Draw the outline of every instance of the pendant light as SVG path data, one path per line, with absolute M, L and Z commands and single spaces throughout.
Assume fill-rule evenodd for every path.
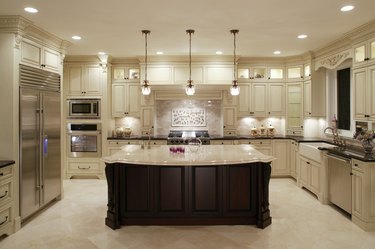
M 148 30 L 142 30 L 142 34 L 146 35 L 145 36 L 145 76 L 141 90 L 143 95 L 149 95 L 151 93 L 151 89 L 149 85 L 148 86 L 149 81 L 147 79 L 147 37 L 150 33 L 150 31 Z
M 189 95 L 194 95 L 195 93 L 195 88 L 193 84 L 193 80 L 191 80 L 191 35 L 194 34 L 195 31 L 191 29 L 189 29 L 185 31 L 189 36 L 189 76 L 188 85 L 186 87 L 186 94 Z
M 233 34 L 234 38 L 234 46 L 233 55 L 234 53 L 233 62 L 233 80 L 232 85 L 230 89 L 230 91 L 231 95 L 235 96 L 239 95 L 240 91 L 240 88 L 237 83 L 237 74 L 236 76 L 237 71 L 236 54 L 236 36 L 239 32 L 239 30 L 233 29 L 235 30 L 230 30 L 230 33 Z

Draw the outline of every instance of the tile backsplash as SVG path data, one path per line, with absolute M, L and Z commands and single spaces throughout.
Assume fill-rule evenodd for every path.
M 285 135 L 285 118 L 274 118 L 276 117 L 268 118 L 262 118 L 244 117 L 246 118 L 242 118 L 238 119 L 237 124 L 237 135 L 247 136 L 251 134 L 250 133 L 251 128 L 259 128 L 262 126 L 266 128 L 270 126 L 271 124 L 275 129 L 275 135 Z
M 208 130 L 210 135 L 222 135 L 222 116 L 221 112 L 222 108 L 221 100 L 206 100 L 186 99 L 183 100 L 160 100 L 156 101 L 155 116 L 155 128 L 154 133 L 157 135 L 167 135 L 170 130 Z M 191 109 L 204 109 L 205 111 L 206 119 L 205 126 L 172 126 L 172 109 Z

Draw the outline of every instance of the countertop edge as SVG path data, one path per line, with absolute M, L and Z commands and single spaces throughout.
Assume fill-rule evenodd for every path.
M 15 161 L 13 160 L 0 160 L 0 168 L 2 168 L 10 165 L 15 164 Z

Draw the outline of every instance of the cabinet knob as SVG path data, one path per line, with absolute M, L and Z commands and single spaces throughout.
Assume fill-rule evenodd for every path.
M 305 162 L 308 164 L 310 164 L 310 162 Z
M 354 166 L 358 167 L 358 164 L 354 164 Z
M 352 171 L 351 173 L 350 171 L 350 175 L 353 175 Z
M 268 79 L 271 79 L 269 76 Z
M 262 142 L 259 143 L 262 144 Z
M 223 126 L 223 128 L 226 128 L 226 126 Z

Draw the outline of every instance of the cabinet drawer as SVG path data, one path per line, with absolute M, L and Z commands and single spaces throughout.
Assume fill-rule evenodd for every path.
M 224 136 L 236 136 L 236 130 L 224 130 Z
M 11 219 L 11 207 L 9 207 L 1 211 L 0 212 L 0 232 L 3 228 L 7 227 L 8 224 L 9 226 Z
M 8 180 L 1 182 L 0 187 L 0 206 L 4 205 L 6 203 L 11 200 L 12 196 L 12 184 L 11 179 L 8 179 Z
M 251 144 L 255 146 L 271 146 L 271 140 L 255 140 L 257 139 L 251 140 L 246 139 L 244 140 L 240 140 L 239 139 L 238 144 Z
M 362 173 L 364 173 L 365 169 L 365 164 L 360 162 L 356 160 L 352 160 L 352 169 L 358 171 Z
M 13 167 L 12 166 L 8 166 L 6 167 L 0 168 L 0 181 L 2 181 L 2 180 L 12 176 Z
M 122 140 L 120 141 L 110 141 L 108 142 L 108 146 L 112 147 L 116 147 L 116 146 L 120 147 L 126 145 L 137 145 L 141 144 L 142 141 L 138 140 Z
M 69 162 L 68 170 L 71 172 L 76 172 L 87 173 L 96 172 L 100 171 L 100 165 L 99 163 L 89 162 L 71 162 L 70 164 Z
M 159 146 L 163 145 L 167 145 L 167 141 L 165 140 L 151 140 L 150 144 L 152 145 Z M 148 144 L 148 140 L 145 140 L 144 143 L 144 145 L 147 145 Z
M 211 144 L 214 145 L 233 145 L 233 140 L 211 140 Z

